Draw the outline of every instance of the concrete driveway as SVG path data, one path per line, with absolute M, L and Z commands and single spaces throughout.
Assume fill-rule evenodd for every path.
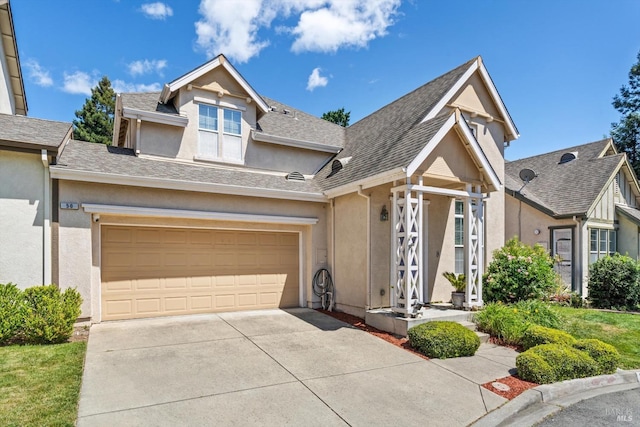
M 373 336 L 316 311 L 305 309 L 293 309 L 189 316 L 105 323 L 92 326 L 90 334 L 80 397 L 78 426 L 179 425 L 299 425 L 311 426 L 357 425 L 466 425 L 505 402 L 503 398 L 481 388 L 478 384 L 508 375 L 513 356 L 498 347 L 484 344 L 475 357 L 436 361 L 428 361 Z

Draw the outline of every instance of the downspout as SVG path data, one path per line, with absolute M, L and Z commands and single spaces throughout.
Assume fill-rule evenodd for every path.
M 136 145 L 135 143 L 136 148 L 135 152 L 137 157 L 141 152 L 141 142 L 140 138 L 141 134 L 141 119 L 137 118 L 139 119 L 136 119 Z
M 360 185 L 357 194 L 367 200 L 366 210 L 367 212 L 366 219 L 367 217 L 367 228 L 366 251 L 366 259 L 367 267 L 366 265 L 367 276 L 366 280 L 367 286 L 367 306 L 364 308 L 367 310 L 371 309 L 371 243 L 371 195 L 365 195 L 362 191 L 362 185 Z
M 336 258 L 335 251 L 336 253 L 335 234 L 336 229 L 335 224 L 335 198 L 332 198 L 330 206 L 331 208 L 331 268 L 332 280 L 334 284 L 334 296 L 333 294 L 334 308 L 336 303 L 336 295 L 335 284 L 338 283 L 337 278 L 336 270 L 336 266 L 335 262 Z
M 580 289 L 579 290 L 580 295 L 584 297 L 583 292 L 583 279 L 582 274 L 583 258 L 583 254 L 582 239 L 583 241 L 582 231 L 581 220 L 574 215 L 573 220 L 576 224 L 577 234 L 578 254 L 578 258 L 577 256 L 578 261 L 575 274 L 578 276 Z M 576 278 L 573 276 L 572 280 Z
M 42 270 L 43 285 L 51 284 L 51 240 L 50 217 L 50 178 L 48 154 L 46 149 L 41 149 L 41 160 L 44 168 L 43 179 L 43 244 L 43 252 L 42 256 L 43 262 L 43 272 Z

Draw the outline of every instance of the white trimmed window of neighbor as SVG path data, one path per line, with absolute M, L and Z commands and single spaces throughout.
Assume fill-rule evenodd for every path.
M 455 200 L 455 215 L 454 213 L 455 226 L 454 230 L 455 238 L 454 244 L 455 250 L 455 265 L 454 270 L 455 274 L 461 274 L 465 272 L 464 241 L 464 202 L 461 200 Z
M 590 264 L 607 255 L 613 255 L 617 249 L 617 237 L 616 230 L 612 230 L 592 228 L 590 230 L 590 251 L 589 264 Z
M 199 104 L 199 146 L 198 153 L 200 158 L 235 163 L 242 163 L 242 112 L 238 110 L 223 108 L 211 105 L 203 104 Z M 222 126 L 218 125 L 222 122 Z

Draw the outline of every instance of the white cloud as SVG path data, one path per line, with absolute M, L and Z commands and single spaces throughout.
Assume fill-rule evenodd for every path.
M 173 9 L 165 3 L 159 2 L 155 2 L 153 3 L 148 3 L 142 4 L 141 9 L 142 13 L 147 17 L 151 19 L 164 20 L 168 17 L 173 16 Z
M 145 84 L 130 83 L 119 79 L 113 80 L 112 87 L 116 93 L 144 92 L 152 92 L 161 90 L 161 84 L 156 82 L 157 83 Z
M 87 96 L 91 95 L 91 89 L 96 86 L 98 82 L 96 78 L 92 77 L 87 73 L 80 71 L 75 71 L 77 72 L 69 73 L 65 72 L 63 76 L 64 80 L 63 91 L 72 94 L 82 94 Z
M 290 30 L 296 38 L 292 46 L 292 50 L 298 53 L 307 51 L 326 52 L 336 52 L 339 48 L 350 47 L 363 48 L 372 40 L 387 35 L 387 28 L 394 23 L 393 18 L 401 0 L 334 0 L 325 7 L 313 10 L 304 11 L 300 16 L 297 26 Z
M 294 40 L 291 49 L 297 53 L 306 51 L 327 52 L 334 52 L 341 48 L 349 47 L 362 48 L 375 38 L 385 36 L 389 26 L 393 25 L 401 0 L 244 0 L 241 7 L 230 7 L 227 0 L 201 0 L 199 11 L 201 19 L 195 23 L 197 38 L 196 44 L 211 57 L 223 53 L 241 63 L 246 62 L 268 46 L 270 41 L 259 36 L 260 28 L 270 28 L 274 19 L 288 19 L 292 17 L 298 21 L 294 27 L 276 27 L 276 33 L 293 36 Z
M 167 65 L 167 61 L 163 59 L 161 60 L 150 60 L 146 59 L 134 61 L 126 65 L 129 71 L 132 76 L 147 74 L 153 72 L 162 75 L 162 71 Z
M 313 91 L 316 87 L 325 87 L 328 83 L 328 78 L 320 75 L 320 68 L 315 68 L 309 76 L 307 85 L 306 89 L 309 91 Z
M 53 85 L 53 81 L 48 70 L 44 69 L 36 60 L 30 59 L 25 63 L 26 69 L 27 67 L 29 73 L 29 77 L 36 85 L 44 87 L 48 87 Z

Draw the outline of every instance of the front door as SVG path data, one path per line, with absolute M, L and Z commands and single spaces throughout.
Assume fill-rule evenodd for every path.
M 552 229 L 553 239 L 552 256 L 558 256 L 559 261 L 554 264 L 554 268 L 560 275 L 564 283 L 573 290 L 573 263 L 573 251 L 572 238 L 573 230 L 569 228 Z

